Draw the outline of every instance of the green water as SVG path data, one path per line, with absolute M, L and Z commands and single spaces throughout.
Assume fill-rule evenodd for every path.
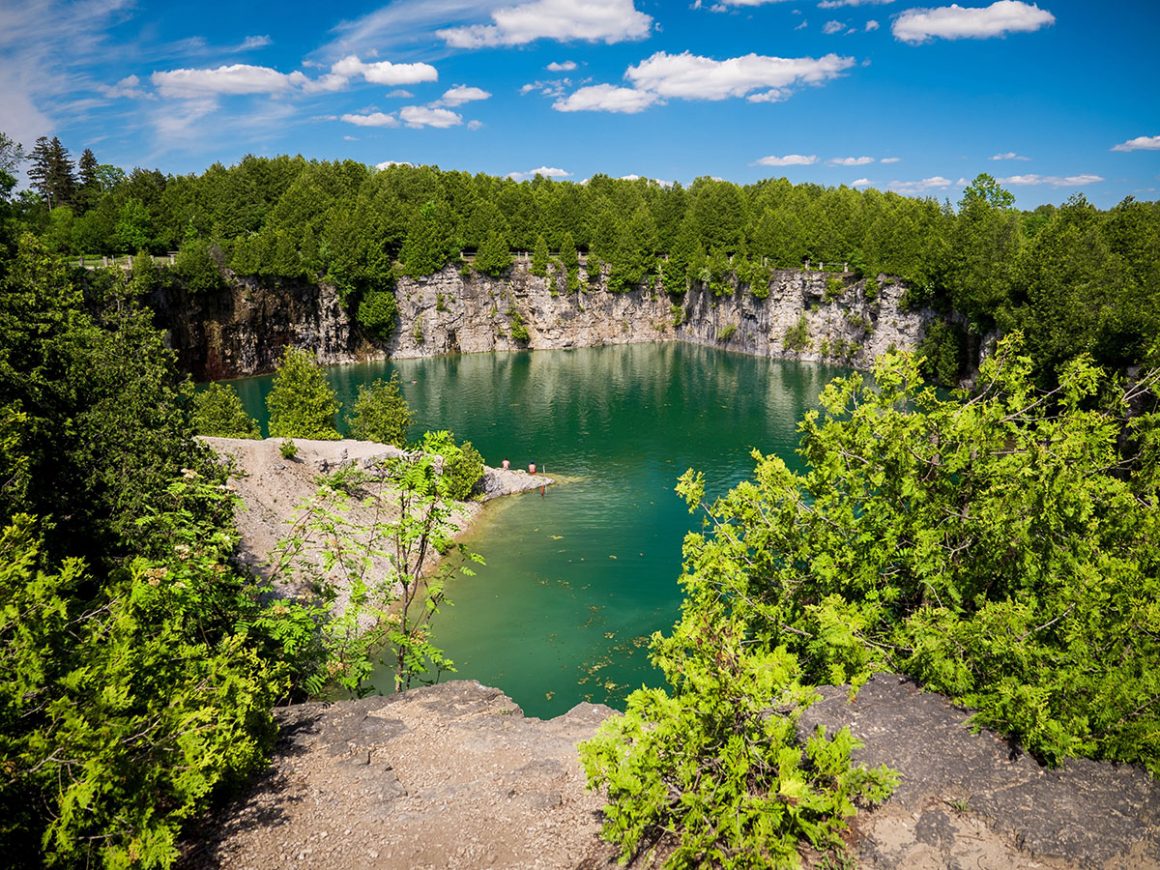
M 659 681 L 647 658 L 645 640 L 653 631 L 670 629 L 678 614 L 681 541 L 697 521 L 673 491 L 676 479 L 689 466 L 704 471 L 708 493 L 719 494 L 752 472 L 751 447 L 793 460 L 796 421 L 814 404 L 823 385 L 844 370 L 804 363 L 774 361 L 677 343 L 550 351 L 470 355 L 337 367 L 327 373 L 345 404 L 351 401 L 359 383 L 397 370 L 416 419 L 412 434 L 444 427 L 473 442 L 491 466 L 506 458 L 517 468 L 534 461 L 541 469 L 569 477 L 568 484 L 491 503 L 466 543 L 487 559 L 475 577 L 458 580 L 448 592 L 455 605 L 444 609 L 436 623 L 437 640 L 457 663 L 457 675 L 504 689 L 530 716 L 556 716 L 583 699 L 619 705 L 629 690 Z M 235 382 L 249 412 L 264 421 L 264 398 L 271 384 L 268 377 Z

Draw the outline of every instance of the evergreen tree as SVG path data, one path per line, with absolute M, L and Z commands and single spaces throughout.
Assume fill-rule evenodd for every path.
M 287 346 L 280 361 L 266 402 L 269 415 L 269 435 L 275 438 L 302 438 L 324 440 L 338 440 L 340 436 L 335 425 L 335 418 L 340 406 L 336 393 L 326 380 L 321 368 L 309 351 Z
M 546 277 L 550 258 L 550 253 L 547 242 L 544 236 L 541 234 L 537 236 L 531 259 L 531 273 L 537 277 Z
M 33 187 L 41 196 L 50 209 L 74 202 L 77 184 L 74 167 L 68 152 L 56 136 L 49 140 L 45 137 L 39 137 L 31 155 L 32 165 L 28 172 Z
M 494 230 L 488 233 L 483 243 L 478 250 L 474 263 L 475 271 L 493 278 L 498 278 L 511 267 L 513 260 L 506 237 L 500 232 Z
M 78 213 L 83 214 L 95 206 L 101 194 L 101 186 L 98 172 L 99 166 L 94 154 L 90 148 L 85 148 L 77 164 L 78 174 L 78 186 L 76 200 Z
M 256 439 L 260 437 L 258 422 L 246 414 L 240 398 L 234 388 L 216 381 L 194 395 L 191 423 L 197 435 L 232 438 Z
M 403 447 L 406 442 L 406 436 L 412 420 L 410 409 L 401 393 L 399 377 L 396 371 L 389 380 L 375 379 L 370 385 L 360 384 L 349 426 L 350 436 L 355 439 L 372 441 Z
M 434 274 L 444 267 L 452 256 L 454 247 L 449 230 L 451 223 L 450 211 L 446 203 L 431 201 L 420 207 L 411 220 L 400 254 L 400 260 L 406 275 L 417 278 Z

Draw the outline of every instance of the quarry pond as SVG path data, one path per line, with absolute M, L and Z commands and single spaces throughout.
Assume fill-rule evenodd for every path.
M 678 614 L 682 538 L 700 523 L 673 491 L 678 476 L 690 466 L 705 473 L 707 494 L 720 494 L 752 472 L 751 448 L 778 454 L 795 467 L 796 424 L 827 382 L 846 370 L 817 364 L 759 358 L 685 344 L 668 343 L 398 360 L 330 368 L 326 374 L 346 406 L 352 402 L 359 384 L 397 371 L 415 418 L 412 437 L 428 429 L 449 429 L 474 443 L 488 464 L 527 467 L 530 463 L 563 482 L 545 491 L 493 501 L 464 541 L 487 560 L 474 576 L 455 581 L 449 592 L 453 605 L 444 609 L 436 624 L 436 640 L 457 664 L 457 675 L 503 689 L 531 716 L 552 717 L 587 699 L 620 707 L 628 691 L 659 680 L 646 657 L 649 634 L 671 628 Z M 234 381 L 248 412 L 264 423 L 269 376 Z

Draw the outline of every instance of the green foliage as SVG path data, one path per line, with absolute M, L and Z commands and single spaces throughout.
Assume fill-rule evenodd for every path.
M 901 672 L 975 710 L 975 722 L 998 729 L 1050 763 L 1077 755 L 1140 763 L 1160 773 L 1160 547 L 1160 414 L 1145 410 L 1123 431 L 1126 408 L 1160 400 L 1160 370 L 1122 389 L 1083 358 L 1067 366 L 1051 396 L 1036 392 L 1016 337 L 1003 342 L 981 371 L 978 395 L 944 400 L 921 382 L 915 358 L 893 353 L 878 360 L 872 383 L 859 374 L 832 382 L 800 425 L 803 473 L 793 472 L 782 459 L 754 452 L 755 476 L 706 506 L 704 476 L 689 470 L 677 486 L 692 510 L 705 509 L 706 530 L 685 538 L 682 617 L 669 637 L 654 636 L 653 657 L 672 687 L 634 692 L 624 718 L 610 720 L 582 750 L 591 783 L 609 788 L 605 832 L 629 858 L 664 831 L 680 843 L 670 865 L 772 866 L 797 864 L 796 840 L 829 845 L 855 797 L 882 798 L 892 781 L 888 772 L 850 769 L 848 733 L 797 744 L 792 725 L 815 683 L 860 685 L 875 671 Z
M 873 277 L 869 277 L 865 279 L 863 287 L 863 296 L 866 302 L 871 303 L 877 299 L 879 292 L 879 285 L 877 279 Z
M 268 429 L 271 437 L 337 440 L 340 436 L 335 425 L 335 417 L 341 407 L 334 390 L 327 382 L 321 368 L 309 351 L 287 346 L 279 362 L 266 403 L 269 415 Z
M 513 259 L 507 240 L 503 234 L 493 230 L 488 233 L 483 243 L 478 250 L 474 262 L 474 266 L 477 271 L 492 278 L 499 278 L 512 267 Z
M 298 447 L 295 441 L 291 438 L 284 438 L 279 444 L 279 453 L 284 459 L 293 460 L 298 456 Z
M 376 379 L 370 384 L 360 384 L 349 424 L 350 437 L 361 440 L 367 440 L 403 447 L 413 418 L 410 409 L 401 393 L 398 373 L 393 373 L 390 380 Z
M 842 297 L 845 293 L 846 287 L 844 281 L 839 277 L 835 276 L 827 279 L 826 286 L 823 295 L 823 302 L 828 304 Z
M 723 324 L 717 331 L 716 336 L 717 341 L 722 342 L 728 342 L 735 334 L 738 327 L 736 323 Z
M 550 253 L 546 239 L 543 235 L 537 236 L 535 245 L 533 249 L 530 267 L 531 273 L 537 277 L 546 277 L 550 258 Z
M 331 681 L 355 696 L 366 694 L 376 659 L 391 663 L 396 692 L 409 688 L 416 682 L 436 682 L 444 672 L 454 671 L 454 664 L 432 641 L 432 622 L 445 600 L 445 585 L 450 574 L 472 575 L 471 563 L 483 563 L 481 558 L 454 541 L 455 525 L 447 488 L 452 482 L 447 473 L 437 474 L 435 453 L 414 453 L 397 459 L 383 459 L 369 469 L 348 466 L 320 480 L 318 492 L 299 509 L 294 532 L 276 547 L 275 576 L 291 573 L 298 581 L 307 580 L 329 606 L 334 603 L 340 581 L 348 601 L 340 614 L 323 624 L 320 638 L 326 669 L 316 671 L 309 684 L 318 692 Z M 438 438 L 454 445 L 448 433 L 434 433 Z M 358 519 L 357 506 L 369 520 Z
M 795 324 L 788 328 L 783 338 L 783 347 L 787 352 L 800 353 L 809 349 L 811 342 L 808 323 L 804 312 Z
M 518 310 L 511 308 L 507 313 L 511 324 L 510 331 L 511 338 L 515 341 L 521 343 L 527 343 L 530 339 L 530 335 L 521 315 Z
M 945 386 L 954 386 L 958 383 L 965 355 L 965 337 L 961 329 L 944 321 L 938 320 L 931 323 L 927 333 L 916 350 L 920 358 L 920 370 L 925 378 Z
M 192 293 L 209 292 L 225 286 L 217 260 L 220 254 L 211 243 L 202 239 L 191 239 L 184 242 L 178 251 L 173 268 L 181 278 L 186 288 Z
M 453 433 L 445 430 L 425 432 L 418 448 L 425 454 L 436 455 L 442 458 L 440 473 L 440 494 L 452 499 L 461 501 L 470 498 L 484 471 L 484 463 L 480 454 L 468 440 L 457 444 Z
M 381 342 L 387 341 L 394 330 L 398 312 L 397 301 L 394 293 L 388 290 L 372 289 L 362 294 L 357 307 L 356 320 L 364 329 Z
M 685 310 L 683 305 L 676 303 L 672 303 L 670 306 L 671 321 L 674 328 L 680 327 L 685 321 Z
M 191 421 L 194 430 L 198 435 L 219 437 L 257 439 L 261 436 L 257 421 L 246 414 L 240 398 L 235 390 L 227 384 L 215 382 L 194 394 Z

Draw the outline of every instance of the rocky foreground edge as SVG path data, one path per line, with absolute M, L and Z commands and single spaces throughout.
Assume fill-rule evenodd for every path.
M 188 843 L 182 865 L 187 868 L 474 868 L 594 868 L 614 865 L 614 852 L 599 840 L 601 795 L 587 791 L 574 747 L 614 711 L 586 703 L 551 721 L 528 718 L 501 692 L 473 682 L 457 681 L 395 695 L 333 704 L 303 704 L 278 711 L 282 740 L 270 769 L 247 794 L 207 823 Z M 803 731 L 847 725 L 866 744 L 855 757 L 871 765 L 886 763 L 901 771 L 902 785 L 884 806 L 858 814 L 849 839 L 860 866 L 876 868 L 1160 868 L 1160 786 L 1138 768 L 1080 760 L 1049 771 L 988 730 L 973 734 L 964 711 L 896 676 L 878 675 L 850 702 L 844 688 L 827 687 L 800 723 Z

